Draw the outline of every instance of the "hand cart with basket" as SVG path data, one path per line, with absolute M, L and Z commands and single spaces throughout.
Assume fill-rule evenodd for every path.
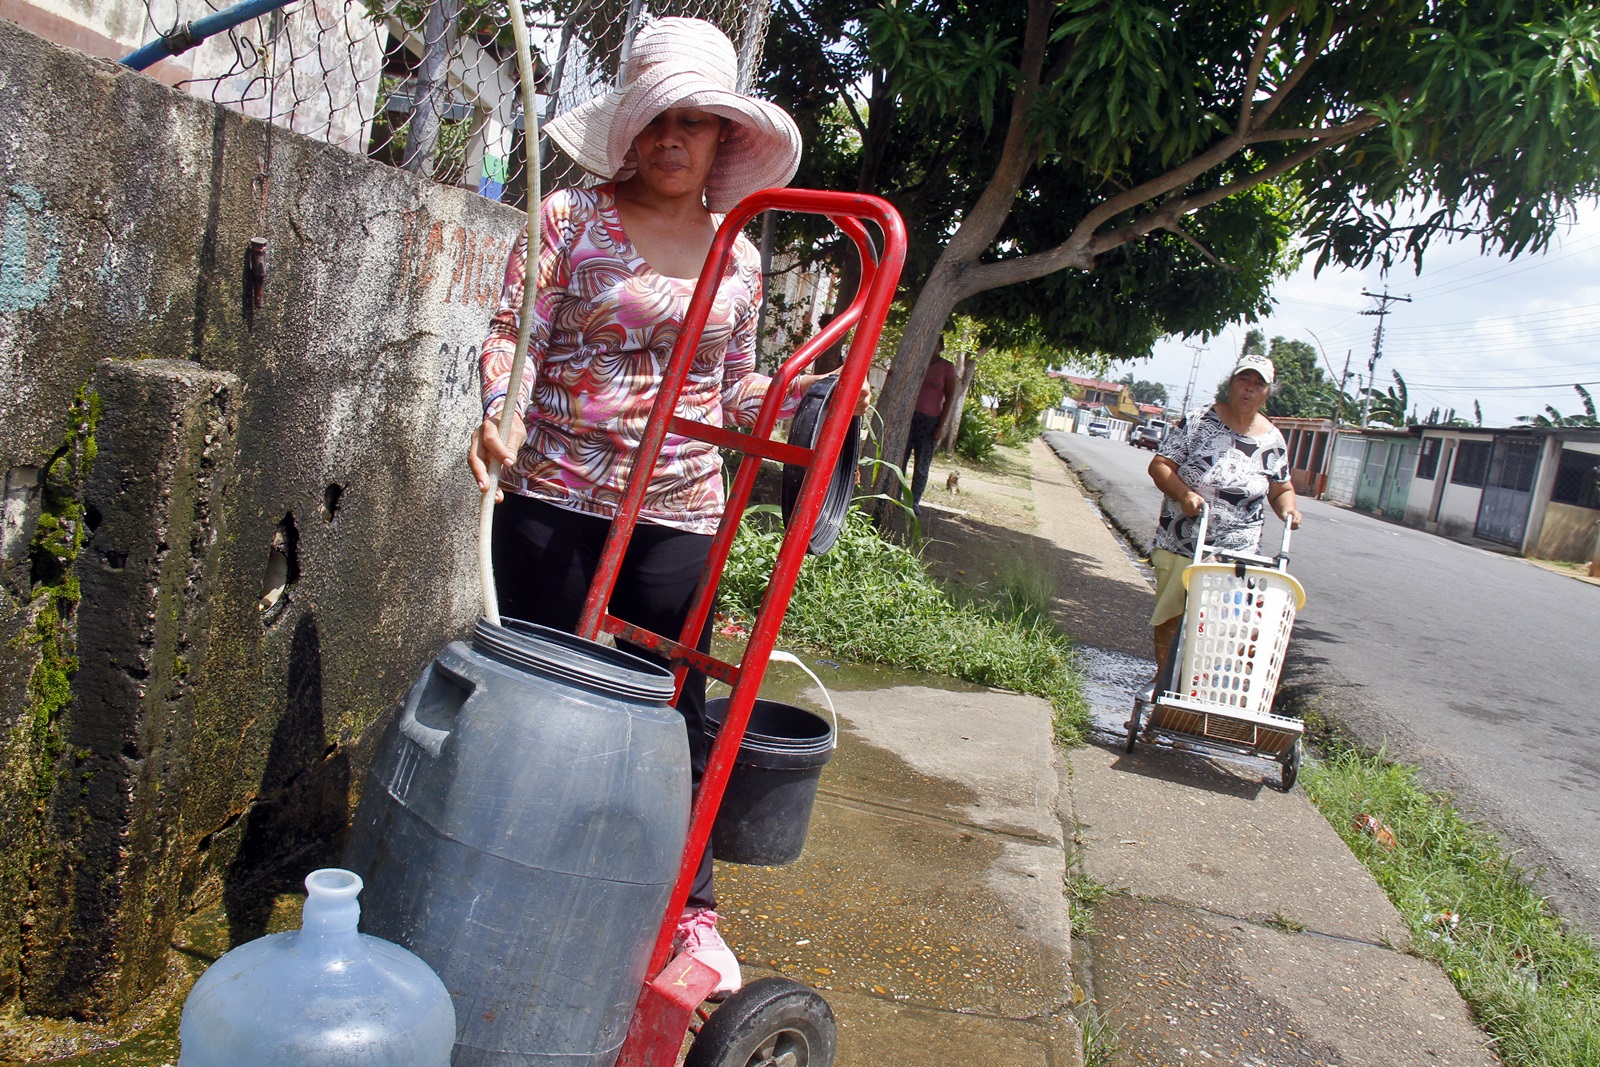
M 1142 736 L 1147 741 L 1156 737 L 1226 754 L 1269 759 L 1280 763 L 1281 789 L 1292 789 L 1303 757 L 1303 723 L 1297 718 L 1275 714 L 1272 707 L 1296 612 L 1306 603 L 1303 587 L 1287 570 L 1291 532 L 1285 527 L 1281 548 L 1275 557 L 1219 549 L 1205 543 L 1210 508 L 1202 506 L 1193 561 L 1182 574 L 1187 600 L 1183 621 L 1165 666 L 1156 679 L 1136 696 L 1127 729 L 1126 750 L 1131 753 Z

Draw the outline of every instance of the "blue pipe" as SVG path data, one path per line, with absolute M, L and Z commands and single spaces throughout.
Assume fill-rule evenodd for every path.
M 242 23 L 287 5 L 293 0 L 244 0 L 234 6 L 193 21 L 180 24 L 173 32 L 143 46 L 120 60 L 121 64 L 136 70 L 143 70 L 163 59 L 189 50 L 208 38 Z

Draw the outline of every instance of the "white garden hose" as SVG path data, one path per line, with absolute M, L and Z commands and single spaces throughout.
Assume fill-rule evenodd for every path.
M 524 126 L 524 163 L 527 185 L 526 236 L 523 297 L 519 317 L 518 337 L 498 427 L 501 443 L 511 446 L 512 417 L 520 406 L 518 402 L 537 294 L 538 254 L 540 247 L 541 165 L 535 73 L 521 0 L 507 0 L 520 77 Z M 489 490 L 484 493 L 480 508 L 478 550 L 485 619 L 495 626 L 501 625 L 492 562 L 492 535 L 495 494 L 500 472 L 499 464 L 491 460 L 488 464 Z
M 798 658 L 789 652 L 774 648 L 768 655 L 769 662 L 782 662 L 798 667 L 815 683 L 822 695 L 822 701 L 829 711 L 833 721 L 832 748 L 837 748 L 839 741 L 838 717 L 830 695 L 818 676 Z

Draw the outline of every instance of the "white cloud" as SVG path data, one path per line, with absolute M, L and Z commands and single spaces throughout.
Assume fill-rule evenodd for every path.
M 1600 205 L 1588 205 L 1573 226 L 1562 231 L 1545 253 L 1516 258 L 1479 254 L 1476 240 L 1430 248 L 1420 277 L 1408 263 L 1396 266 L 1387 279 L 1376 269 L 1361 272 L 1330 268 L 1314 278 L 1309 265 L 1278 285 L 1276 314 L 1259 324 L 1269 338 L 1279 335 L 1320 344 L 1334 378 L 1343 371 L 1348 352 L 1351 377 L 1366 373 L 1378 318 L 1361 314 L 1379 304 L 1362 291 L 1411 296 L 1411 303 L 1393 303 L 1384 327 L 1383 354 L 1376 367 L 1379 387 L 1388 387 L 1395 369 L 1407 380 L 1411 400 L 1424 415 L 1434 406 L 1471 418 L 1474 399 L 1481 403 L 1486 427 L 1514 425 L 1516 416 L 1541 412 L 1548 403 L 1567 415 L 1583 410 L 1572 382 L 1600 383 Z M 1185 393 L 1197 343 L 1168 338 L 1157 344 L 1151 360 L 1116 369 L 1166 384 L 1175 404 Z M 1229 369 L 1249 326 L 1236 324 L 1204 346 L 1194 380 L 1191 407 L 1207 401 Z

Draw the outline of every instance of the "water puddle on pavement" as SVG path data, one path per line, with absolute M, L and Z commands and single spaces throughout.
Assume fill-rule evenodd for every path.
M 1077 649 L 1078 665 L 1084 676 L 1083 692 L 1091 714 L 1092 729 L 1098 734 L 1124 736 L 1135 692 L 1148 683 L 1155 673 L 1155 664 L 1152 659 L 1080 645 Z

